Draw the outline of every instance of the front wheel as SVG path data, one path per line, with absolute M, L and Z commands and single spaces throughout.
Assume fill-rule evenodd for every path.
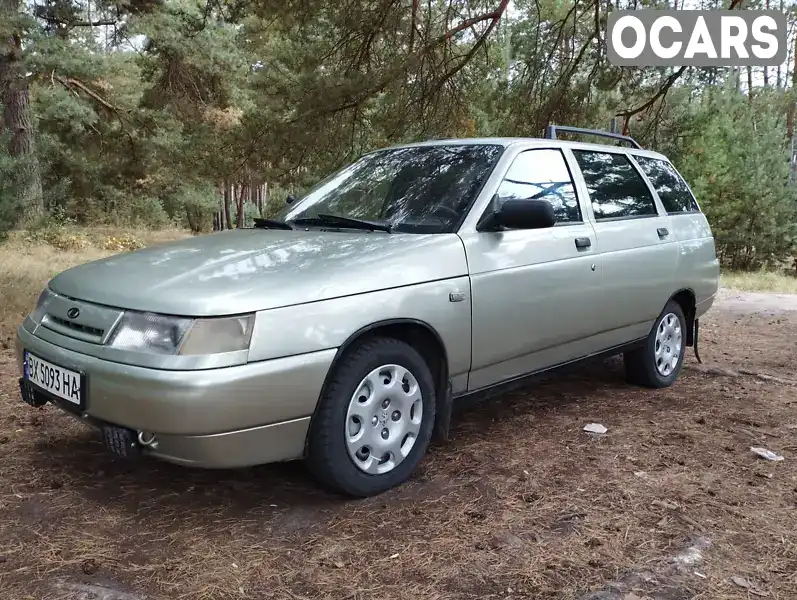
M 308 443 L 307 462 L 309 469 L 319 481 L 336 491 L 358 497 L 373 496 L 404 482 L 412 473 L 426 452 L 433 430 L 436 402 L 433 377 L 425 361 L 413 347 L 401 341 L 387 338 L 377 338 L 361 344 L 347 352 L 333 372 L 312 422 Z
M 686 330 L 686 320 L 681 306 L 671 299 L 667 304 L 655 323 L 647 339 L 642 347 L 625 353 L 624 358 L 627 377 L 630 382 L 652 388 L 661 388 L 671 386 L 677 378 L 682 367 L 685 354 Z

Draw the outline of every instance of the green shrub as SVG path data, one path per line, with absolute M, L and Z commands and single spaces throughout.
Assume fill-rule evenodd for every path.
M 171 200 L 174 204 L 183 208 L 185 216 L 184 222 L 193 233 L 201 233 L 210 231 L 212 227 L 213 213 L 218 210 L 219 202 L 218 193 L 212 185 L 188 185 L 179 189 Z

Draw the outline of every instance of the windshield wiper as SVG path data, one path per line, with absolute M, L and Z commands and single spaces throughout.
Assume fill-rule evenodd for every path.
M 295 224 L 318 225 L 335 225 L 365 230 L 391 232 L 391 226 L 387 224 L 347 217 L 329 214 L 320 214 L 314 217 L 305 217 L 291 220 Z
M 291 230 L 294 228 L 288 223 L 283 221 L 271 219 L 259 218 L 254 218 L 254 227 L 257 228 L 274 229 Z

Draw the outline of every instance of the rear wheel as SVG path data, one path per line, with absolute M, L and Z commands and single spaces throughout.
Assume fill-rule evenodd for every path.
M 432 374 L 421 355 L 410 345 L 396 339 L 378 338 L 361 344 L 348 351 L 332 374 L 312 422 L 308 444 L 307 463 L 310 470 L 319 481 L 336 491 L 359 497 L 376 495 L 405 481 L 412 473 L 426 452 L 431 437 L 435 415 L 435 392 Z
M 671 299 L 657 319 L 647 339 L 642 347 L 625 353 L 624 358 L 627 377 L 630 382 L 653 388 L 661 388 L 671 386 L 679 375 L 685 355 L 686 329 L 686 320 L 681 306 Z

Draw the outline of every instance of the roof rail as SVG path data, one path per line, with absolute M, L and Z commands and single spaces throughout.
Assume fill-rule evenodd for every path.
M 557 131 L 597 136 L 610 138 L 629 143 L 638 149 L 643 149 L 641 145 L 632 138 L 632 137 L 600 130 L 596 130 L 569 126 L 559 126 L 550 124 L 546 127 L 545 136 L 546 139 L 557 139 Z

